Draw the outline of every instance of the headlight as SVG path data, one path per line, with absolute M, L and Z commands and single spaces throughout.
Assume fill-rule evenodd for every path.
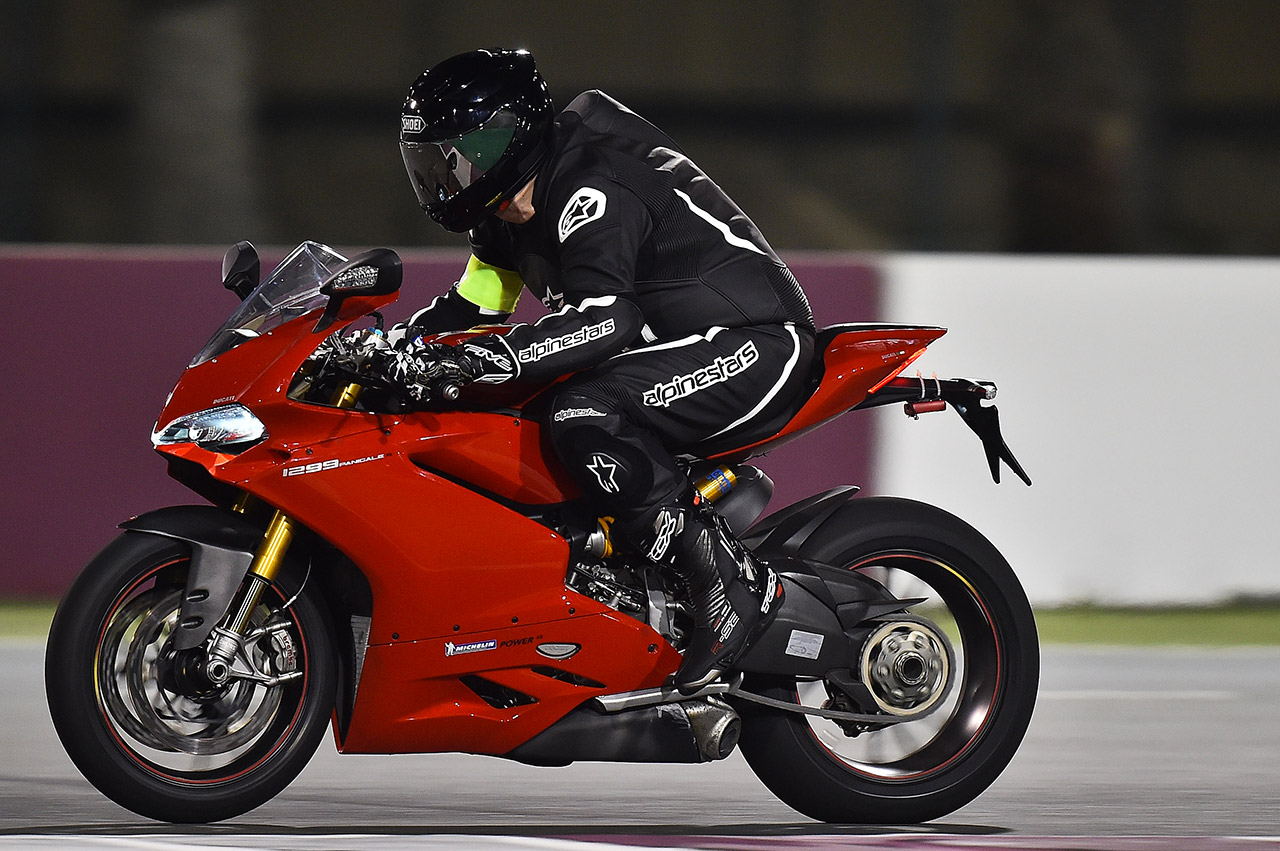
M 152 435 L 153 446 L 193 443 L 203 449 L 236 455 L 267 437 L 266 428 L 247 407 L 239 404 L 230 404 L 183 416 L 173 421 Z

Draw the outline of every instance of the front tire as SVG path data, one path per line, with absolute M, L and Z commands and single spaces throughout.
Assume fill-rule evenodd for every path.
M 940 707 L 924 718 L 851 734 L 832 721 L 739 701 L 743 717 L 742 752 L 760 779 L 784 802 L 811 818 L 834 823 L 913 824 L 938 818 L 964 806 L 986 789 L 1006 767 L 1020 744 L 1033 712 L 1039 673 L 1039 652 L 1034 618 L 1024 592 L 1008 563 L 985 537 L 951 514 L 922 503 L 888 497 L 851 500 L 818 528 L 802 545 L 800 556 L 861 572 L 881 582 L 899 598 L 927 597 L 910 610 L 939 626 L 955 649 L 957 668 L 953 685 Z M 823 682 L 757 677 L 746 681 L 744 689 L 787 702 L 820 707 L 830 698 Z
M 106 547 L 84 570 L 56 610 L 46 651 L 46 692 L 53 724 L 69 756 L 88 780 L 110 799 L 143 816 L 176 823 L 211 822 L 243 814 L 275 796 L 299 773 L 313 755 L 332 713 L 336 683 L 333 644 L 310 584 L 300 589 L 301 576 L 286 567 L 253 611 L 247 633 L 258 629 L 258 638 L 246 645 L 255 668 L 281 681 L 271 684 L 235 677 L 219 688 L 192 675 L 192 655 L 174 651 L 173 640 L 190 562 L 190 547 L 180 541 L 139 532 L 126 532 Z

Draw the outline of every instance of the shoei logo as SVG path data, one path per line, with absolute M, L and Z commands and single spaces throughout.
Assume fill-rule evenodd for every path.
M 402 115 L 402 132 L 415 134 L 420 133 L 425 129 L 425 122 L 423 118 L 419 116 L 407 115 Z
M 563 243 L 572 233 L 589 222 L 599 219 L 604 215 L 606 204 L 606 196 L 599 190 L 589 187 L 582 187 L 575 192 L 564 208 L 560 217 L 558 227 L 559 242 Z
M 674 376 L 670 382 L 656 384 L 653 388 L 643 394 L 642 400 L 645 406 L 666 408 L 674 401 L 692 394 L 713 385 L 724 382 L 752 366 L 759 358 L 758 351 L 753 341 L 747 341 L 737 352 L 727 357 L 717 357 L 714 362 L 692 373 L 681 376 Z

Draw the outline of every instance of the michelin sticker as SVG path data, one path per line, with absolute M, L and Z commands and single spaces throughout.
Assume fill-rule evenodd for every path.
M 458 644 L 451 641 L 446 642 L 445 647 L 445 653 L 446 657 L 493 650 L 497 648 L 498 644 L 497 639 L 488 639 L 490 640 L 477 641 Z

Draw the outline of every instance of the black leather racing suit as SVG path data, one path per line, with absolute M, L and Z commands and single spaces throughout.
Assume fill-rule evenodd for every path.
M 617 517 L 621 528 L 645 526 L 661 503 L 672 501 L 685 486 L 672 455 L 697 441 L 743 429 L 791 404 L 806 378 L 813 349 L 813 321 L 806 298 L 796 280 L 747 217 L 663 132 L 599 91 L 582 94 L 557 116 L 552 157 L 535 178 L 532 220 L 519 226 L 490 217 L 470 233 L 473 255 L 485 265 L 513 271 L 553 312 L 532 324 L 518 325 L 505 336 L 489 335 L 473 339 L 501 366 L 488 380 L 547 378 L 577 372 L 555 392 L 548 425 L 555 449 L 587 493 L 598 497 Z M 493 319 L 452 292 L 410 320 L 415 332 L 450 330 Z

